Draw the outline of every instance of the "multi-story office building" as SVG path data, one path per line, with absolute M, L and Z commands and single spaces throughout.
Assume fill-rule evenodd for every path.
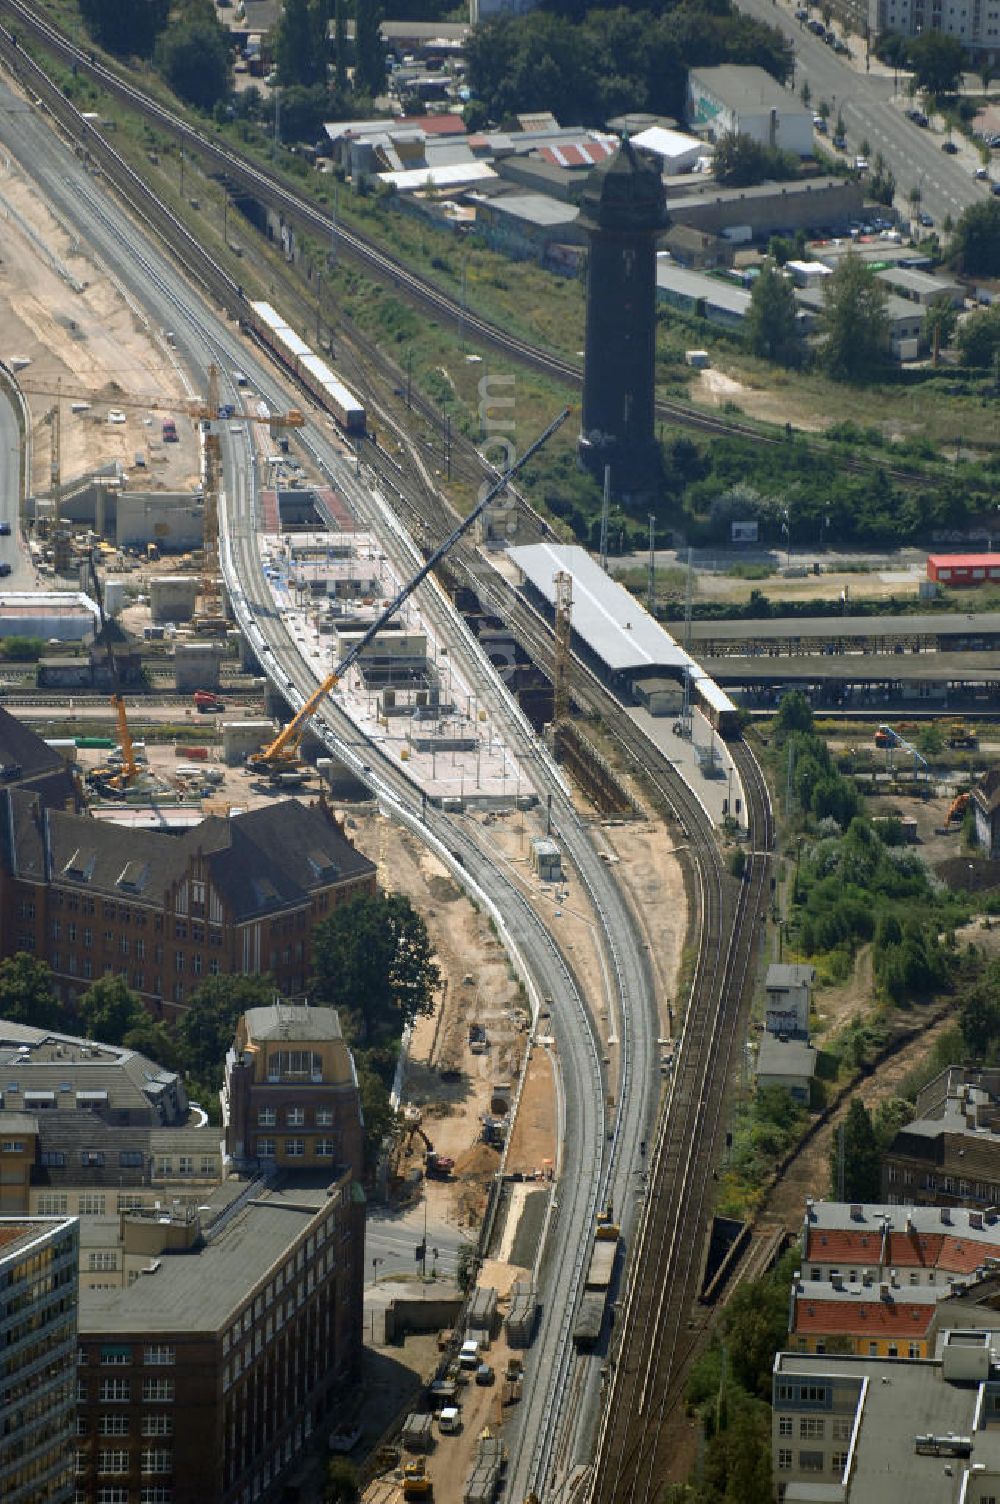
M 1000 1205 L 1000 1070 L 994 1067 L 948 1066 L 918 1093 L 914 1119 L 898 1131 L 882 1158 L 882 1183 L 884 1199 L 891 1204 L 967 1207 L 991 1215 L 990 1209 Z
M 317 1168 L 334 1163 L 346 1164 L 360 1178 L 363 1158 L 361 1125 L 357 1108 L 357 1087 L 352 1058 L 342 1038 L 337 1012 L 332 1008 L 296 1006 L 276 1002 L 273 1006 L 249 1010 L 238 1023 L 234 1048 L 227 1054 L 225 1084 L 222 1094 L 227 1156 L 238 1166 L 278 1166 L 292 1170 Z
M 787 1504 L 932 1504 L 986 1504 L 1000 1496 L 1000 1378 L 991 1346 L 996 1334 L 974 1330 L 945 1332 L 937 1358 L 920 1360 L 777 1353 L 772 1382 L 772 1466 L 776 1497 Z
M 78 1252 L 76 1223 L 65 1218 L 0 1218 L 0 1498 L 7 1504 L 72 1504 L 74 1495 L 73 1444 L 75 1429 Z
M 291 799 L 229 818 L 209 817 L 182 834 L 133 829 L 44 805 L 40 794 L 10 786 L 0 793 L 0 945 L 5 956 L 23 950 L 49 961 L 59 993 L 72 1003 L 99 976 L 120 975 L 156 1014 L 176 1013 L 203 979 L 216 974 L 269 973 L 283 994 L 301 993 L 311 971 L 313 927 L 344 900 L 375 890 L 375 866 L 353 847 L 326 806 Z
M 958 40 L 978 60 L 996 62 L 1000 56 L 1000 5 L 994 0 L 931 0 L 867 0 L 867 22 L 872 37 L 893 32 L 909 39 L 931 30 L 939 31 Z
M 0 1020 L 0 1213 L 80 1217 L 81 1285 L 122 1284 L 126 1275 L 118 1253 L 119 1215 L 124 1211 L 202 1199 L 206 1189 L 218 1185 L 223 1175 L 221 1133 L 201 1109 L 189 1103 L 182 1078 L 135 1051 Z
M 329 1421 L 338 1395 L 358 1377 L 362 1344 L 364 1199 L 349 1170 L 336 1167 L 323 1175 L 292 1177 L 281 1183 L 227 1181 L 201 1208 L 178 1215 L 124 1217 L 123 1235 L 135 1256 L 146 1251 L 141 1270 L 125 1290 L 83 1292 L 81 1299 L 77 1483 L 79 1504 L 245 1504 L 279 1495 L 291 1464 L 312 1432 Z

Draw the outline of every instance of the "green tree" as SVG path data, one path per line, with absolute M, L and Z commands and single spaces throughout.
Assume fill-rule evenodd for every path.
M 1000 1032 L 1000 1004 L 998 967 L 990 967 L 986 975 L 965 992 L 960 1012 L 960 1022 L 963 1036 L 969 1054 L 983 1060 L 992 1058 Z
M 714 147 L 713 170 L 717 181 L 727 186 L 746 186 L 761 182 L 765 178 L 785 179 L 796 176 L 799 164 L 786 153 L 762 146 L 745 133 L 725 132 L 719 138 Z
M 397 1123 L 397 1116 L 391 1105 L 390 1092 L 382 1073 L 376 1068 L 378 1063 L 374 1052 L 356 1049 L 353 1052 L 364 1125 L 365 1157 L 369 1172 L 373 1172 L 378 1160 L 382 1145 L 391 1135 Z
M 399 1037 L 406 1023 L 432 1010 L 440 978 L 424 922 L 404 895 L 359 896 L 334 911 L 314 932 L 315 974 L 313 988 L 318 998 L 352 1019 L 359 1042 L 374 1045 Z
M 326 1490 L 324 1496 L 325 1504 L 356 1504 L 360 1497 L 360 1484 L 357 1469 L 346 1457 L 332 1457 L 329 1462 L 327 1469 Z
M 868 192 L 874 201 L 887 206 L 891 206 L 895 196 L 897 184 L 895 176 L 890 169 L 883 154 L 879 151 L 876 155 L 868 180 Z
M 834 380 L 857 383 L 874 379 L 882 371 L 887 359 L 890 340 L 886 309 L 887 295 L 884 285 L 878 281 L 875 272 L 851 249 L 824 283 L 820 328 L 824 337 L 820 357 L 825 369 Z
M 126 1048 L 134 1050 L 169 1070 L 181 1070 L 181 1064 L 177 1038 L 162 1021 L 155 1020 L 143 1009 L 143 1014 L 124 1035 L 121 1042 Z
M 958 217 L 951 245 L 951 252 L 963 272 L 973 275 L 1000 276 L 1000 198 L 993 196 L 969 206 Z
M 928 349 L 934 352 L 935 365 L 937 362 L 937 352 L 951 342 L 959 318 L 954 305 L 947 292 L 937 292 L 926 307 L 926 312 L 923 316 L 923 338 Z
M 798 366 L 802 357 L 802 340 L 797 320 L 797 307 L 791 282 L 771 261 L 765 261 L 753 283 L 746 329 L 749 347 L 755 355 L 788 366 Z
M 147 1014 L 138 995 L 129 989 L 121 976 L 104 976 L 93 982 L 80 1000 L 79 1009 L 88 1037 L 112 1045 L 121 1045 L 129 1031 L 138 1027 Z
M 0 1016 L 7 1021 L 50 1030 L 69 1031 L 71 1021 L 57 998 L 53 987 L 51 970 L 46 963 L 25 952 L 19 952 L 0 963 Z
M 1000 355 L 1000 307 L 971 312 L 959 326 L 955 337 L 962 365 L 985 370 L 994 367 Z
M 151 56 L 158 37 L 166 25 L 170 9 L 170 0 L 128 0 L 127 4 L 119 0 L 80 0 L 80 14 L 92 38 L 110 51 L 123 56 L 133 55 L 145 57 Z
M 221 27 L 213 15 L 186 22 L 178 21 L 164 32 L 157 42 L 154 55 L 155 65 L 182 99 L 200 109 L 208 111 L 228 92 L 231 80 L 229 44 Z
M 884 1099 L 877 1104 L 873 1116 L 873 1129 L 880 1152 L 884 1153 L 900 1130 L 913 1120 L 915 1113 L 914 1104 L 905 1098 L 895 1096 Z
M 325 84 L 325 52 L 316 45 L 317 14 L 314 0 L 285 0 L 275 39 L 274 56 L 280 84 L 284 88 L 296 85 L 307 88 Z
M 800 690 L 794 690 L 784 694 L 781 699 L 775 719 L 775 730 L 779 737 L 784 737 L 793 732 L 812 733 L 814 722 L 813 712 L 807 697 Z
M 936 96 L 953 93 L 958 89 L 966 59 L 961 43 L 954 38 L 934 29 L 927 29 L 909 44 L 908 57 L 918 88 Z
M 345 10 L 345 0 L 334 0 L 334 85 L 338 94 L 344 94 L 347 84 L 347 55 L 348 49 Z
M 186 1070 L 199 1081 L 216 1088 L 221 1085 L 226 1052 L 232 1043 L 237 1022 L 241 1014 L 251 1008 L 271 1005 L 275 999 L 275 988 L 270 978 L 256 975 L 223 975 L 205 978 L 191 994 L 178 1027 L 180 1054 Z
M 812 92 L 808 80 L 804 81 L 800 90 L 800 98 L 804 109 L 809 110 L 812 98 Z
M 385 50 L 380 31 L 383 13 L 379 0 L 355 0 L 355 23 L 356 27 L 355 44 L 355 89 L 374 99 L 384 93 L 386 72 Z
M 460 1290 L 464 1293 L 468 1293 L 475 1283 L 477 1262 L 475 1246 L 470 1243 L 463 1243 L 459 1250 L 456 1274 L 456 1282 Z
M 833 1137 L 830 1154 L 830 1172 L 831 1194 L 836 1200 L 840 1198 L 839 1182 L 840 1170 L 840 1134 L 843 1133 L 843 1167 L 844 1173 L 843 1200 L 851 1202 L 879 1202 L 881 1194 L 881 1174 L 879 1150 L 870 1113 L 858 1096 L 852 1099 L 843 1123 Z

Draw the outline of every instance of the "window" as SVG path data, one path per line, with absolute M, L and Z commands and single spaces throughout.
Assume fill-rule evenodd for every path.
M 93 932 L 91 927 L 85 927 L 83 933 L 83 945 L 85 949 L 91 948 L 93 941 Z M 70 924 L 69 929 L 72 933 L 70 935 L 70 939 L 75 939 L 75 926 Z
M 143 938 L 136 938 L 134 952 L 137 960 L 143 960 L 145 955 L 144 940 Z
M 315 1122 L 317 1127 L 333 1127 L 333 1113 L 332 1109 L 326 1108 L 317 1108 L 315 1111 Z
M 214 957 L 209 960 L 209 964 L 208 968 L 209 974 L 214 976 L 220 974 L 220 963 L 218 959 Z
M 144 1195 L 123 1193 L 116 1196 L 116 1208 L 118 1213 L 140 1210 L 147 1204 Z
M 792 1466 L 792 1451 L 789 1449 L 781 1448 L 778 1452 L 778 1470 L 790 1470 Z
M 878 1356 L 878 1345 L 876 1341 L 869 1341 L 868 1348 L 869 1356 Z
M 103 1403 L 129 1402 L 131 1397 L 131 1381 L 126 1378 L 109 1378 L 100 1380 L 99 1393 L 99 1400 Z
M 125 1366 L 130 1364 L 132 1360 L 131 1347 L 127 1345 L 111 1344 L 106 1344 L 101 1347 L 100 1360 L 101 1366 Z
M 301 1107 L 291 1107 L 286 1110 L 286 1125 L 289 1127 L 303 1127 L 305 1124 L 305 1110 Z
M 81 1167 L 86 1168 L 103 1168 L 105 1160 L 104 1152 L 84 1150 L 80 1156 Z
M 824 1454 L 820 1451 L 799 1451 L 799 1470 L 805 1472 L 822 1472 L 824 1465 Z
M 109 1436 L 120 1437 L 129 1435 L 129 1415 L 112 1414 L 99 1417 L 98 1431 L 101 1436 Z
M 173 1432 L 173 1416 L 169 1414 L 152 1414 L 143 1416 L 142 1429 L 142 1435 L 149 1437 L 158 1437 L 171 1436 Z
M 183 951 L 179 950 L 175 952 L 175 971 L 179 974 L 184 972 L 184 961 L 185 959 Z
M 276 1151 L 275 1140 L 272 1138 L 257 1138 L 257 1158 L 271 1158 L 275 1157 Z
M 179 1172 L 181 1175 L 192 1174 L 194 1170 L 194 1161 L 192 1156 L 182 1155 L 179 1158 Z
M 119 1166 L 123 1168 L 127 1167 L 134 1168 L 142 1168 L 144 1161 L 144 1156 L 141 1151 L 127 1150 L 119 1152 Z
M 263 1108 L 258 1111 L 258 1126 L 265 1127 L 275 1127 L 277 1118 L 276 1108 L 271 1107 L 269 1108 Z
M 297 1139 L 287 1139 L 283 1142 L 286 1155 L 290 1157 L 300 1157 L 304 1155 L 304 1140 L 295 1138 Z
M 37 1211 L 40 1216 L 58 1216 L 67 1214 L 68 1206 L 68 1197 L 64 1194 L 43 1194 L 38 1197 Z
M 144 1448 L 141 1454 L 141 1470 L 143 1474 L 153 1474 L 168 1473 L 172 1471 L 172 1450 L 168 1448 Z
M 144 1402 L 172 1402 L 174 1398 L 174 1381 L 170 1379 L 157 1378 L 153 1379 L 144 1379 L 142 1397 Z
M 790 1416 L 780 1416 L 778 1419 L 778 1433 L 780 1437 L 790 1437 L 793 1433 L 793 1418 Z
M 127 936 L 120 936 L 120 954 L 127 956 L 129 953 L 129 940 Z
M 176 1351 L 174 1345 L 158 1344 L 145 1346 L 143 1360 L 146 1366 L 170 1366 L 176 1363 Z
M 140 1504 L 172 1504 L 173 1494 L 172 1488 L 167 1485 L 145 1485 L 140 1490 Z
M 202 1176 L 208 1177 L 216 1175 L 216 1161 L 212 1156 L 202 1155 L 200 1166 L 200 1172 Z
M 822 1439 L 825 1434 L 825 1421 L 823 1417 L 809 1416 L 800 1417 L 799 1428 L 799 1439 Z
M 195 953 L 192 957 L 192 969 L 195 975 L 201 975 L 202 971 L 202 958 L 199 953 Z
M 97 1504 L 128 1504 L 128 1487 L 110 1486 L 98 1487 L 97 1494 Z
M 848 1453 L 846 1452 L 836 1451 L 831 1454 L 830 1464 L 831 1470 L 834 1474 L 842 1475 L 847 1465 Z
M 334 1143 L 332 1139 L 320 1139 L 316 1141 L 315 1150 L 317 1157 L 328 1158 L 332 1158 L 334 1154 Z
M 852 1419 L 848 1418 L 834 1417 L 831 1422 L 831 1435 L 833 1441 L 849 1441 L 851 1436 L 852 1428 Z
M 315 1080 L 322 1081 L 322 1059 L 319 1053 L 306 1050 L 272 1050 L 268 1056 L 268 1080 L 310 1077 Z
M 88 1253 L 88 1272 L 114 1272 L 117 1268 L 117 1250 L 99 1250 Z

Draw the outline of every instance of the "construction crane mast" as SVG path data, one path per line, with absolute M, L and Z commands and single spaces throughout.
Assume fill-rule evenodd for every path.
M 308 697 L 298 711 L 273 741 L 248 757 L 247 765 L 250 770 L 275 778 L 298 767 L 302 739 L 308 724 L 320 703 L 330 694 L 354 663 L 358 661 L 376 637 L 441 560 L 472 527 L 485 510 L 506 487 L 509 482 L 543 446 L 569 416 L 571 409 L 566 407 L 484 495 L 468 515 L 431 554 L 426 561 L 408 580 L 337 666 Z
M 117 661 L 110 639 L 102 591 L 97 573 L 93 550 L 88 553 L 89 570 L 98 607 L 101 627 L 100 638 L 106 652 L 113 690 L 112 703 L 115 711 L 118 736 L 122 759 L 121 770 L 97 770 L 94 781 L 101 787 L 120 793 L 125 791 L 136 778 L 140 771 L 128 725 L 125 703 L 120 684 Z

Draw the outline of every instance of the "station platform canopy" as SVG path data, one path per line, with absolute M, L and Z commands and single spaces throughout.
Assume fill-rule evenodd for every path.
M 586 550 L 579 546 L 542 543 L 511 548 L 507 554 L 526 580 L 553 608 L 555 603 L 554 576 L 562 570 L 572 576 L 572 624 L 574 632 L 609 671 L 616 673 L 667 670 L 680 679 L 686 669 L 700 673 L 693 660 L 624 587 L 612 580 Z

